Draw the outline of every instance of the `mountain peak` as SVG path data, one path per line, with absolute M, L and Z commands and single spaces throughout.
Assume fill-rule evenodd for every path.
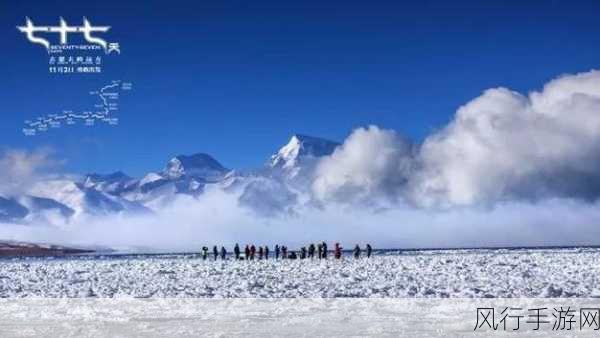
M 135 180 L 121 171 L 119 171 L 109 174 L 102 174 L 94 173 L 86 175 L 84 180 L 81 182 L 84 187 L 93 189 L 111 194 L 118 194 L 126 190 L 130 185 L 134 184 Z
M 282 168 L 292 168 L 298 164 L 302 159 L 307 157 L 314 158 L 330 155 L 339 144 L 335 142 L 321 138 L 300 134 L 294 134 L 286 145 L 281 148 L 276 154 L 272 155 L 269 165 L 273 168 L 279 167 Z
M 167 164 L 164 170 L 165 177 L 174 178 L 185 176 L 208 178 L 217 176 L 221 176 L 230 171 L 222 165 L 210 155 L 203 153 L 197 153 L 190 155 L 179 155 L 170 160 Z
M 132 178 L 128 176 L 128 175 L 121 171 L 117 171 L 109 174 L 105 174 L 93 173 L 87 175 L 87 179 L 89 179 L 95 181 L 115 181 L 128 180 Z
M 296 133 L 295 135 L 294 133 L 290 139 L 290 141 L 295 140 L 293 141 L 306 142 L 313 142 L 311 143 L 320 142 L 324 142 L 322 141 L 329 142 L 333 142 L 322 138 L 306 135 L 302 134 L 298 134 Z

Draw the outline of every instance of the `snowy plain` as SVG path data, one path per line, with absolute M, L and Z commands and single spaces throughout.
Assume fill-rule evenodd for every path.
M 341 260 L 262 260 L 246 261 L 202 259 L 196 254 L 104 256 L 82 256 L 63 258 L 13 258 L 0 260 L 0 298 L 45 297 L 153 298 L 176 297 L 225 298 L 249 297 L 266 298 L 333 298 L 337 297 L 416 298 L 487 298 L 540 297 L 551 298 L 574 297 L 600 297 L 600 248 L 575 248 L 571 249 L 533 249 L 495 250 L 479 249 L 465 250 L 399 251 L 378 252 L 369 259 L 363 258 L 356 260 L 347 255 Z

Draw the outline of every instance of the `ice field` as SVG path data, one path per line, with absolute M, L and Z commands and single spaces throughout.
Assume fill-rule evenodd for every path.
M 203 260 L 197 255 L 141 255 L 92 257 L 86 256 L 63 258 L 6 258 L 0 260 L 0 298 L 21 297 L 135 297 L 146 298 L 177 297 L 227 298 L 234 297 L 284 298 L 305 297 L 317 298 L 346 297 L 399 297 L 432 298 L 461 297 L 471 298 L 512 297 L 600 297 L 600 249 L 583 248 L 579 249 L 451 250 L 396 252 L 379 252 L 369 259 L 363 258 L 356 260 L 347 255 L 341 260 L 287 260 L 223 261 Z

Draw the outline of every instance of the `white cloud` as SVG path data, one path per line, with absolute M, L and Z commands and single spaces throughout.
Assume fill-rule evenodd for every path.
M 460 108 L 452 122 L 440 131 L 429 136 L 417 150 L 412 151 L 411 146 L 394 132 L 373 127 L 356 129 L 335 153 L 323 159 L 317 169 L 313 189 L 315 197 L 323 202 L 332 201 L 377 201 L 383 196 L 421 207 L 450 207 L 458 205 L 492 205 L 502 202 L 520 200 L 537 201 L 550 198 L 573 198 L 591 201 L 600 197 L 600 71 L 592 71 L 587 73 L 563 76 L 548 83 L 543 90 L 525 96 L 505 88 L 490 89 Z
M 525 96 L 504 88 L 491 89 L 459 109 L 454 120 L 445 128 L 427 138 L 422 146 L 418 159 L 421 170 L 412 179 L 412 200 L 419 205 L 468 205 L 521 199 L 534 200 L 557 197 L 576 198 L 592 200 L 600 196 L 600 71 L 591 72 L 561 77 L 548 83 L 543 90 Z
M 347 248 L 368 243 L 380 248 L 513 246 L 574 245 L 595 245 L 600 234 L 600 228 L 596 226 L 600 218 L 600 209 L 597 203 L 589 204 L 567 199 L 554 199 L 536 203 L 517 202 L 503 203 L 492 209 L 474 207 L 464 208 L 453 208 L 445 211 L 418 209 L 405 206 L 374 213 L 370 209 L 348 208 L 333 203 L 324 209 L 302 208 L 298 214 L 271 218 L 258 217 L 252 212 L 238 206 L 237 195 L 214 190 L 196 199 L 182 195 L 172 204 L 153 215 L 125 215 L 89 216 L 76 218 L 70 222 L 53 226 L 34 224 L 28 226 L 9 224 L 0 224 L 0 239 L 8 240 L 94 247 L 105 247 L 120 250 L 149 251 L 198 251 L 202 246 L 223 245 L 230 248 L 237 242 L 241 244 L 252 243 L 264 245 L 284 244 L 295 250 L 308 243 L 320 241 L 339 242 Z
M 315 177 L 312 188 L 317 198 L 324 201 L 329 200 L 349 202 L 367 202 L 373 199 L 395 200 L 397 196 L 403 188 L 411 172 L 413 147 L 410 143 L 391 130 L 383 130 L 375 126 L 370 126 L 366 128 L 357 128 L 333 154 L 322 159 L 315 170 Z
M 52 150 L 45 148 L 30 152 L 19 150 L 7 150 L 0 154 L 0 195 L 15 195 L 20 194 L 26 191 L 28 187 L 42 176 L 45 170 L 57 166 L 59 162 L 51 158 Z

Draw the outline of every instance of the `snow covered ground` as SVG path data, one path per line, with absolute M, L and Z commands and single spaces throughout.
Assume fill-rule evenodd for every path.
M 181 298 L 127 299 L 122 298 L 104 299 L 83 298 L 71 299 L 32 298 L 22 299 L 0 299 L 0 336 L 8 337 L 251 337 L 485 337 L 597 337 L 598 333 L 593 326 L 580 328 L 577 309 L 599 307 L 595 299 L 553 299 L 545 298 L 493 299 L 476 299 L 454 298 L 449 299 L 387 298 L 313 298 L 271 299 L 243 298 L 227 299 Z M 522 308 L 525 316 L 530 308 L 547 308 L 548 322 L 540 325 L 540 330 L 535 330 L 537 325 L 522 319 L 518 331 L 513 331 L 517 324 L 514 318 L 509 319 L 506 329 L 500 324 L 499 330 L 492 330 L 488 327 L 473 330 L 478 322 L 477 309 L 481 307 L 492 307 L 503 310 L 506 306 Z M 561 306 L 575 308 L 576 322 L 567 330 L 553 330 L 555 318 L 551 314 L 553 308 Z
M 470 298 L 503 297 L 600 297 L 600 249 L 576 249 L 462 250 L 391 252 L 378 254 L 370 259 L 316 260 L 221 261 L 203 260 L 197 255 L 154 255 L 107 257 L 34 258 L 0 259 L 0 297 L 208 297 L 213 298 L 236 297 L 274 297 L 279 298 L 312 297 L 407 297 L 425 298 L 464 297 Z

